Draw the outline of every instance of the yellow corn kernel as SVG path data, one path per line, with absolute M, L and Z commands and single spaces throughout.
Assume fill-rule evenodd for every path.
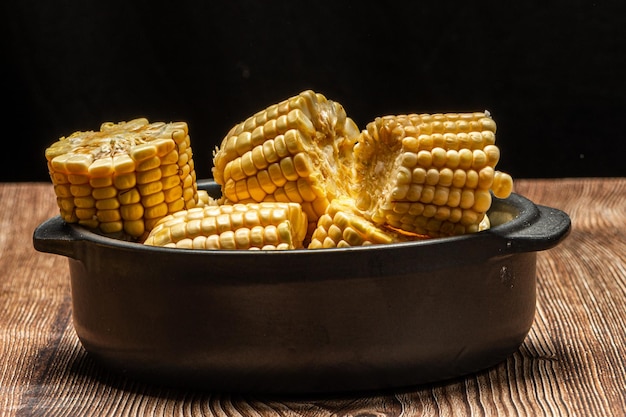
M 142 172 L 138 172 L 136 177 L 137 179 L 137 184 L 148 184 L 153 183 L 160 180 L 162 175 L 161 171 L 158 167 Z
M 178 187 L 181 183 L 181 179 L 176 175 L 169 175 L 171 176 L 162 177 L 161 181 L 162 183 L 162 189 L 164 190 L 168 190 L 174 188 L 180 189 L 180 194 L 182 197 L 182 188 Z
M 117 233 L 125 231 L 131 239 L 141 239 L 155 221 L 169 214 L 168 208 L 193 207 L 200 202 L 196 183 L 187 125 L 181 122 L 167 124 L 162 122 L 150 123 L 145 119 L 136 119 L 128 122 L 102 124 L 99 131 L 80 131 L 61 138 L 46 149 L 45 155 L 61 213 L 68 222 L 80 222 L 83 226 L 96 229 L 103 233 Z M 163 194 L 164 185 L 167 185 L 169 200 L 165 204 Z M 68 210 L 70 206 L 80 208 L 79 214 L 72 215 Z M 139 211 L 136 204 L 146 205 Z M 148 222 L 143 222 L 142 216 L 147 216 Z M 179 199 L 181 203 L 175 202 L 174 195 Z
M 54 191 L 57 197 L 60 198 L 65 199 L 73 196 L 72 195 L 71 187 L 68 187 L 67 184 L 59 184 L 54 186 Z
M 109 178 L 114 171 L 113 160 L 112 156 L 106 158 L 96 159 L 92 162 L 88 168 L 88 173 L 91 178 Z
M 86 220 L 93 221 L 97 221 L 96 213 L 96 209 L 94 208 L 76 208 L 75 211 L 76 216 L 81 220 L 86 221 Z
M 177 163 L 179 159 L 179 154 L 178 150 L 174 149 L 160 158 L 160 161 L 162 165 L 173 165 L 171 164 L 177 165 Z
M 114 198 L 117 194 L 118 190 L 114 187 L 113 186 L 109 186 L 107 187 L 97 188 L 93 189 L 92 193 L 91 193 L 93 197 L 97 200 L 107 199 Z
M 153 194 L 162 191 L 163 187 L 163 184 L 158 180 L 156 181 L 155 181 L 143 184 L 138 184 L 136 188 L 140 193 L 143 196 Z
M 151 220 L 153 224 L 161 218 L 165 217 L 168 213 L 167 203 L 162 202 L 153 206 L 145 207 L 144 210 L 144 216 L 146 220 Z
M 290 249 L 301 248 L 307 231 L 307 218 L 298 203 L 263 202 L 255 203 L 198 207 L 171 214 L 161 219 L 150 232 L 143 244 L 156 246 L 203 249 Z
M 119 210 L 118 210 L 112 209 L 114 210 L 97 210 L 96 214 L 98 218 L 98 219 L 101 223 L 120 221 L 121 217 Z
M 120 214 L 123 219 L 129 221 L 133 221 L 142 219 L 144 214 L 144 206 L 138 203 L 131 204 L 125 205 L 120 206 Z
M 512 177 L 508 174 L 500 171 L 495 171 L 492 188 L 494 195 L 499 198 L 504 198 L 508 197 L 511 193 L 513 189 L 513 181 Z
M 102 188 L 107 187 L 113 185 L 113 180 L 112 176 L 108 176 L 106 177 L 95 177 L 90 179 L 89 181 L 89 185 L 94 188 Z
M 159 191 L 155 193 L 147 195 L 142 197 L 140 201 L 141 205 L 142 205 L 147 208 L 149 207 L 153 207 L 166 201 L 165 199 L 165 195 L 164 193 Z
M 120 206 L 119 200 L 115 198 L 111 198 L 107 199 L 103 199 L 95 201 L 95 205 L 96 209 L 101 210 L 117 210 Z
M 157 154 L 157 147 L 149 143 L 143 143 L 133 147 L 130 151 L 130 155 L 133 160 L 138 161 L 143 161 L 156 156 Z
M 155 155 L 155 156 L 151 157 L 147 159 L 137 163 L 136 168 L 137 171 L 148 171 L 157 168 L 161 165 L 161 161 L 159 157 Z M 169 142 L 173 143 L 173 140 Z
M 74 206 L 80 208 L 91 208 L 95 207 L 96 200 L 91 196 L 87 196 L 85 197 L 74 197 L 73 202 Z
M 70 190 L 71 194 L 75 197 L 82 197 L 86 196 L 91 195 L 93 188 L 88 184 L 81 184 L 79 185 L 72 185 L 70 186 Z

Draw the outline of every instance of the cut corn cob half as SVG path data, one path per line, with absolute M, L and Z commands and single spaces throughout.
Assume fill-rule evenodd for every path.
M 176 248 L 197 249 L 231 249 L 281 250 L 303 248 L 302 243 L 307 231 L 307 218 L 300 205 L 296 203 L 264 202 L 243 204 L 242 203 L 200 207 L 180 211 L 163 218 L 153 229 L 143 243 L 147 245 Z
M 239 203 L 271 201 L 300 203 L 313 228 L 318 218 L 324 214 L 329 203 L 338 196 L 348 194 L 352 171 L 352 148 L 360 132 L 352 119 L 348 118 L 342 106 L 312 91 L 305 91 L 298 95 L 266 108 L 233 127 L 214 154 L 213 178 L 222 186 L 223 195 L 228 202 Z
M 131 239 L 142 239 L 160 219 L 173 212 L 194 207 L 209 200 L 208 195 L 199 196 L 187 124 L 183 122 L 167 123 L 160 122 L 149 123 L 147 119 L 142 118 L 120 123 L 103 123 L 99 131 L 78 131 L 67 137 L 63 137 L 46 149 L 45 154 L 62 218 L 67 222 L 80 224 L 96 231 Z
M 492 192 L 496 197 L 505 198 L 511 193 L 513 185 L 510 175 L 494 170 L 501 154 L 495 143 L 496 124 L 487 112 L 481 113 L 416 114 L 380 117 L 367 125 L 367 129 L 362 132 L 354 149 L 354 183 L 353 196 L 360 211 L 375 224 L 390 226 L 407 232 L 434 237 L 457 235 L 480 230 L 483 219 L 492 202 Z
M 353 199 L 346 197 L 340 197 L 330 202 L 325 214 L 320 217 L 311 238 L 308 249 L 335 248 L 361 246 L 376 244 L 384 244 L 412 240 L 413 237 L 404 236 L 396 231 L 377 226 L 363 216 L 357 208 Z

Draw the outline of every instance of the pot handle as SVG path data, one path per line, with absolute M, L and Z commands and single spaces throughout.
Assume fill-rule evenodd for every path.
M 571 230 L 571 219 L 566 213 L 558 209 L 545 206 L 537 205 L 537 214 L 531 223 L 517 230 L 511 231 L 500 236 L 506 240 L 506 246 L 508 251 L 515 252 L 529 252 L 546 250 L 554 247 L 567 237 Z
M 70 258 L 77 259 L 78 255 L 77 251 L 79 246 L 80 239 L 78 239 L 73 230 L 60 216 L 55 216 L 45 221 L 36 228 L 33 234 L 33 243 L 34 247 L 37 251 L 65 256 Z

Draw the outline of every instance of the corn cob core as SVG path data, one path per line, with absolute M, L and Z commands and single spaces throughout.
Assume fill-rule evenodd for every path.
M 142 239 L 160 219 L 171 213 L 196 206 L 201 200 L 197 189 L 195 172 L 187 124 L 183 122 L 167 123 L 160 122 L 149 123 L 147 119 L 141 118 L 119 123 L 103 123 L 99 131 L 78 131 L 67 137 L 63 137 L 46 149 L 45 155 L 61 215 L 65 221 L 79 224 L 104 233 L 132 239 Z M 207 202 L 209 196 L 202 196 Z
M 367 125 L 367 129 L 362 132 L 354 148 L 355 176 L 353 195 L 358 209 L 375 224 L 390 226 L 406 232 L 435 237 L 456 235 L 478 231 L 486 212 L 491 204 L 491 189 L 497 197 L 505 198 L 512 192 L 512 180 L 509 175 L 494 170 L 501 154 L 495 143 L 496 125 L 488 113 L 415 114 L 380 117 Z
M 313 228 L 319 216 L 324 214 L 329 203 L 338 196 L 348 194 L 352 171 L 352 149 L 359 132 L 354 122 L 346 116 L 344 108 L 338 103 L 326 99 L 323 95 L 310 91 L 305 91 L 298 95 L 266 108 L 233 127 L 214 154 L 213 178 L 222 186 L 223 195 L 229 203 L 241 203 L 271 201 L 300 203 Z
M 295 203 L 263 202 L 262 203 L 230 204 L 215 206 L 198 207 L 168 215 L 157 224 L 143 243 L 148 245 L 177 248 L 198 249 L 250 249 L 277 250 L 302 248 L 302 243 L 307 231 L 307 219 L 299 204 Z

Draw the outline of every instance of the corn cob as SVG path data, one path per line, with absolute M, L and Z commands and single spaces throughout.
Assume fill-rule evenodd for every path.
M 389 226 L 406 232 L 434 237 L 456 235 L 478 231 L 491 202 L 491 190 L 496 197 L 505 198 L 512 192 L 512 180 L 510 175 L 494 170 L 501 154 L 495 143 L 496 125 L 488 113 L 399 115 L 382 117 L 368 124 L 366 130 L 362 132 L 354 148 L 355 176 L 353 194 L 358 210 L 375 224 Z
M 377 226 L 365 217 L 357 208 L 354 200 L 347 197 L 340 197 L 330 202 L 325 214 L 320 217 L 307 249 L 334 248 L 404 242 L 429 238 L 429 235 L 420 235 L 384 225 Z M 489 218 L 486 214 L 478 225 L 478 231 L 486 230 L 490 228 Z
M 197 189 L 194 165 L 187 124 L 183 122 L 169 123 L 150 123 L 144 118 L 118 123 L 103 123 L 99 131 L 76 132 L 67 137 L 63 137 L 46 149 L 45 155 L 61 215 L 65 221 L 79 224 L 102 233 L 135 239 L 142 239 L 160 219 L 173 212 L 194 207 L 202 201 Z M 203 200 L 208 201 L 208 195 L 202 195 Z
M 145 245 L 194 249 L 248 249 L 277 250 L 303 248 L 302 243 L 307 231 L 307 219 L 299 204 L 295 203 L 264 202 L 254 203 L 198 207 L 177 212 L 162 219 L 153 229 L 144 242 Z
M 392 230 L 387 230 L 383 227 L 378 227 L 364 217 L 356 208 L 355 202 L 347 197 L 340 197 L 330 202 L 325 214 L 320 217 L 307 248 L 312 249 L 358 246 L 406 241 L 410 239 Z
M 348 193 L 351 175 L 352 149 L 360 132 L 354 122 L 348 117 L 341 105 L 311 91 L 305 91 L 298 95 L 266 108 L 233 127 L 214 154 L 213 178 L 221 186 L 226 202 L 239 203 L 271 201 L 300 203 L 313 228 L 318 218 L 323 215 L 329 203 L 338 196 Z

